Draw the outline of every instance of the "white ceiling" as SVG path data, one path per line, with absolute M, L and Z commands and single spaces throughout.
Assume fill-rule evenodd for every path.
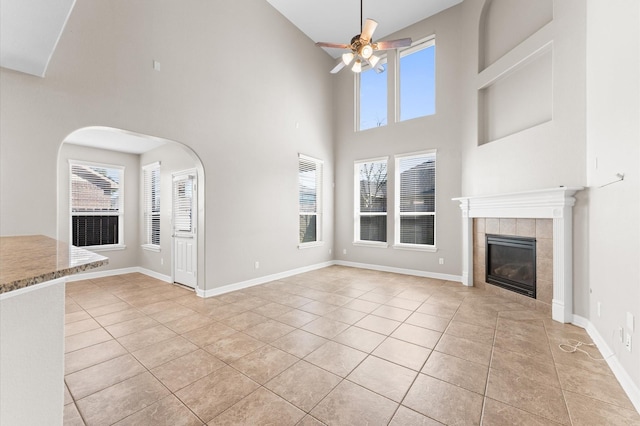
M 291 0 L 267 0 L 270 4 L 304 33 L 315 42 L 349 43 L 352 37 L 360 33 L 360 0 L 319 0 L 313 1 Z M 363 0 L 363 18 L 375 19 L 379 24 L 374 35 L 374 40 L 380 40 L 400 30 L 448 8 L 459 4 L 464 0 Z M 345 51 L 338 49 L 324 49 L 335 58 Z
M 0 66 L 40 77 L 44 77 L 48 65 L 76 0 L 0 0 Z
M 149 136 L 141 135 L 123 130 L 106 127 L 90 127 L 73 131 L 63 142 L 79 145 L 96 148 L 135 154 L 141 154 L 165 144 L 166 140 Z

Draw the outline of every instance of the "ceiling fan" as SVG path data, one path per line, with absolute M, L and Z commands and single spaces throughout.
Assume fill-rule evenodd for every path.
M 349 44 L 343 44 L 323 42 L 317 42 L 316 45 L 320 47 L 347 49 L 351 51 L 342 55 L 342 59 L 330 72 L 335 74 L 345 67 L 350 65 L 352 71 L 358 73 L 362 71 L 362 66 L 368 64 L 378 73 L 384 72 L 384 67 L 380 62 L 380 58 L 374 55 L 374 51 L 380 51 L 403 47 L 410 46 L 412 42 L 411 38 L 405 38 L 389 41 L 373 42 L 372 36 L 378 24 L 375 20 L 367 18 L 363 24 L 363 9 L 361 0 L 360 5 L 360 14 L 361 32 L 352 38 Z

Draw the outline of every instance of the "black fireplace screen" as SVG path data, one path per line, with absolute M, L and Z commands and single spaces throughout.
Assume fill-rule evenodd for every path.
M 536 242 L 534 238 L 517 237 L 500 235 L 492 235 L 486 234 L 486 282 L 493 284 L 533 298 L 536 298 Z

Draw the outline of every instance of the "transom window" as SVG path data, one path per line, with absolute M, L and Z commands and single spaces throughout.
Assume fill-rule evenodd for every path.
M 322 209 L 322 185 L 323 163 L 322 161 L 299 154 L 299 242 L 301 247 L 321 241 Z
M 71 226 L 71 240 L 73 245 L 83 247 L 101 247 L 105 248 L 123 245 L 123 187 L 124 167 L 74 161 L 70 161 L 71 210 L 70 214 Z
M 399 122 L 411 119 L 435 114 L 435 38 L 429 38 L 399 52 L 399 76 L 398 80 L 399 84 L 398 96 Z
M 144 220 L 145 238 L 143 247 L 150 249 L 160 249 L 160 163 L 156 162 L 143 167 L 144 215 Z
M 401 155 L 395 156 L 395 203 L 396 207 L 395 224 L 395 246 L 404 246 L 408 248 L 435 248 L 435 230 L 436 162 L 436 151 L 428 151 L 414 154 Z
M 387 117 L 388 113 L 387 100 L 387 73 L 385 72 L 387 68 L 386 58 L 382 58 L 377 68 L 380 72 L 372 68 L 367 68 L 360 73 L 358 79 L 359 85 L 358 114 L 359 118 L 358 123 L 358 130 L 364 130 L 387 125 Z
M 386 246 L 387 236 L 387 158 L 382 158 L 355 162 L 354 170 L 355 174 L 355 206 L 354 238 L 355 242 L 382 243 Z

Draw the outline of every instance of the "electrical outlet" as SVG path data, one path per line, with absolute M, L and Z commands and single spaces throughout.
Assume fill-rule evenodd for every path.
M 256 261 L 254 265 L 255 269 L 259 269 L 260 266 L 259 261 Z
M 630 333 L 633 333 L 634 331 L 634 315 L 629 312 L 627 312 L 626 317 L 626 326 Z
M 630 352 L 632 351 L 632 338 L 630 333 L 628 331 L 626 334 L 625 344 L 625 348 Z
M 439 263 L 440 265 L 444 265 L 444 258 L 439 258 Z
M 160 263 L 162 266 L 164 263 L 164 262 L 163 258 L 161 258 Z
M 597 302 L 597 316 L 600 317 L 601 317 L 601 302 Z
M 618 332 L 619 339 L 621 343 L 624 342 L 624 329 L 623 327 L 619 327 Z
M 332 254 L 332 249 L 327 250 L 329 251 L 329 254 Z
M 347 249 L 343 249 L 343 254 L 346 255 L 347 253 Z

